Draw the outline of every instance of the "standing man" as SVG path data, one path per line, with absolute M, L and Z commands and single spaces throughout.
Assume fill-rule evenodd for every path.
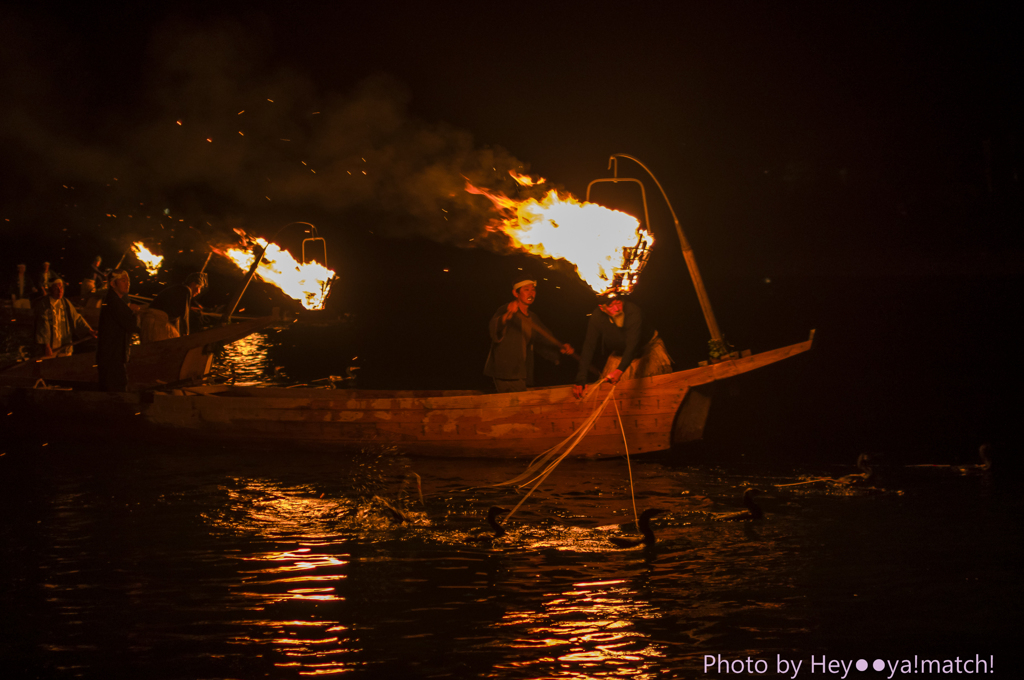
M 141 328 L 141 341 L 145 342 L 179 337 L 190 334 L 189 315 L 192 301 L 207 285 L 207 275 L 202 272 L 188 274 L 183 284 L 168 287 L 156 296 L 140 318 Z
M 139 327 L 136 315 L 140 310 L 139 306 L 128 302 L 127 295 L 130 285 L 128 272 L 121 270 L 114 270 L 110 275 L 107 293 L 100 310 L 99 333 L 96 357 L 97 361 L 99 388 L 104 391 L 113 392 L 123 392 L 127 390 L 128 380 L 126 365 L 129 359 L 132 336 L 139 334 Z
M 51 280 L 46 296 L 36 302 L 35 337 L 39 354 L 44 357 L 63 356 L 71 356 L 73 349 L 73 337 L 76 332 L 80 335 L 86 334 L 96 337 L 96 333 L 68 300 L 64 298 L 64 283 L 59 277 Z
M 26 264 L 18 264 L 16 267 L 16 274 L 11 285 L 10 290 L 13 309 L 31 309 L 31 299 L 39 291 L 26 273 Z
M 603 352 L 610 352 L 601 379 L 614 384 L 623 378 L 638 378 L 672 372 L 671 360 L 657 332 L 646 320 L 640 307 L 613 293 L 602 297 L 598 307 L 591 313 L 581 356 L 581 364 L 573 390 L 577 398 L 582 397 L 586 385 L 587 369 L 600 341 Z
M 529 310 L 536 297 L 536 280 L 521 277 L 513 286 L 513 301 L 499 307 L 490 321 L 489 330 L 492 343 L 483 374 L 493 378 L 497 393 L 523 391 L 533 384 L 534 366 L 534 349 L 555 364 L 559 363 L 559 353 L 571 355 L 574 351 L 570 345 L 559 343 L 535 313 Z
M 38 283 L 39 290 L 44 291 L 48 291 L 51 284 L 58 277 L 51 271 L 49 262 L 43 262 L 42 270 L 38 276 L 37 284 Z
M 102 260 L 102 256 L 96 256 L 91 263 L 90 274 L 85 278 L 93 280 L 94 284 L 94 289 L 98 290 L 108 283 L 109 272 L 104 272 L 101 267 Z

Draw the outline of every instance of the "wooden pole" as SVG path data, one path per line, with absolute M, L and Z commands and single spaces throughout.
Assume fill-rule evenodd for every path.
M 29 357 L 15 361 L 13 365 L 14 365 L 26 362 L 37 362 L 55 358 L 58 358 L 58 352 L 69 347 L 73 347 L 89 340 L 95 339 L 92 335 L 72 342 L 64 344 L 57 348 L 52 350 L 52 356 L 41 356 Z M 9 368 L 10 366 L 4 367 Z
M 240 289 L 230 305 L 228 307 L 229 310 L 223 318 L 223 325 L 229 324 L 232 316 L 249 284 L 254 276 L 258 267 L 262 260 L 265 253 L 265 248 L 257 245 L 253 252 L 256 256 L 253 263 L 250 268 Z
M 130 246 L 129 248 L 125 250 L 117 264 L 114 268 L 116 270 L 120 269 L 121 265 L 128 254 L 131 250 Z
M 610 167 L 614 164 L 615 174 L 617 178 L 617 158 L 625 158 L 633 161 L 642 167 L 651 177 L 661 192 L 671 214 L 683 254 L 703 312 L 712 340 L 721 344 L 722 337 L 716 320 L 696 262 L 692 248 L 684 234 L 679 221 L 664 190 L 654 175 L 641 161 L 629 155 L 620 153 L 611 155 L 609 162 Z
M 543 329 L 535 325 L 531 324 L 532 328 L 551 342 L 560 346 L 562 346 L 566 343 L 563 343 L 550 333 Z M 582 359 L 575 353 L 565 356 L 570 356 L 578 363 L 582 363 Z M 596 375 L 600 375 L 600 372 L 591 365 L 588 368 L 590 372 Z

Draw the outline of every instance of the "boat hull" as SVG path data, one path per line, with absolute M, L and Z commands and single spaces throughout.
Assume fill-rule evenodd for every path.
M 214 346 L 238 340 L 281 320 L 278 316 L 269 316 L 224 326 L 219 326 L 182 337 L 143 343 L 132 347 L 127 369 L 130 390 L 139 390 L 204 376 L 209 372 L 212 363 Z M 97 382 L 96 353 L 90 352 L 63 357 L 26 361 L 0 371 L 0 383 L 14 384 L 41 379 L 48 382 L 93 383 Z
M 596 385 L 583 400 L 574 398 L 571 385 L 512 393 L 379 391 L 207 386 L 166 391 L 117 394 L 9 387 L 0 387 L 0 403 L 20 414 L 61 412 L 77 414 L 83 422 L 111 429 L 210 441 L 290 447 L 298 445 L 333 446 L 393 446 L 410 455 L 486 458 L 532 457 L 564 441 L 600 409 L 592 427 L 571 453 L 576 456 L 596 458 L 663 450 L 702 437 L 710 402 L 705 386 L 808 350 L 814 334 L 806 342 L 755 355 L 663 375 Z

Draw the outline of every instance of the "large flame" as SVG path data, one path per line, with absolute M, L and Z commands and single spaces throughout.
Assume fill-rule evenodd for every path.
M 275 285 L 290 297 L 301 302 L 306 309 L 313 310 L 321 309 L 326 301 L 335 272 L 316 262 L 300 263 L 286 250 L 260 237 L 251 240 L 266 250 L 263 258 L 257 269 L 256 275 L 262 280 Z M 255 259 L 255 254 L 250 250 L 238 248 L 229 248 L 223 251 L 216 251 L 232 260 L 241 270 L 248 271 Z
M 164 258 L 151 252 L 142 242 L 134 242 L 131 247 L 132 251 L 144 266 L 151 277 L 156 275 L 162 263 Z
M 516 248 L 542 257 L 562 259 L 573 265 L 580 277 L 599 294 L 610 292 L 629 293 L 635 284 L 653 242 L 653 237 L 634 216 L 593 203 L 582 202 L 570 195 L 561 195 L 555 190 L 548 191 L 540 200 L 533 198 L 518 200 L 475 187 L 467 182 L 466 191 L 488 197 L 500 215 L 490 226 L 507 235 Z

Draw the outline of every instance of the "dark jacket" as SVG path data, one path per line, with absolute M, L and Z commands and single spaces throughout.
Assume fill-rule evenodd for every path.
M 534 367 L 534 349 L 555 364 L 559 364 L 561 346 L 551 340 L 553 336 L 533 310 L 528 317 L 517 311 L 507 324 L 502 322 L 502 318 L 509 308 L 506 303 L 497 309 L 490 322 L 489 329 L 492 344 L 484 370 L 485 375 L 502 380 L 514 380 L 525 379 L 527 385 L 533 385 Z M 544 332 L 537 332 L 534 327 L 540 328 Z
M 149 308 L 165 312 L 168 316 L 169 323 L 173 325 L 176 319 L 182 319 L 179 328 L 181 336 L 188 335 L 190 330 L 189 321 L 189 313 L 192 297 L 191 289 L 182 283 L 165 289 L 158 294 L 150 304 Z
M 622 328 L 616 326 L 614 320 L 598 308 L 594 309 L 590 316 L 581 355 L 580 368 L 576 377 L 576 384 L 587 384 L 587 368 L 590 364 L 600 342 L 602 355 L 612 353 L 621 355 L 622 359 L 617 367 L 624 372 L 654 335 L 655 331 L 645 319 L 642 310 L 636 305 L 628 301 L 623 301 L 623 310 L 624 318 Z
M 96 357 L 98 366 L 113 364 L 126 364 L 129 359 L 132 337 L 140 332 L 136 316 L 123 298 L 119 297 L 112 288 L 108 290 L 100 310 Z

